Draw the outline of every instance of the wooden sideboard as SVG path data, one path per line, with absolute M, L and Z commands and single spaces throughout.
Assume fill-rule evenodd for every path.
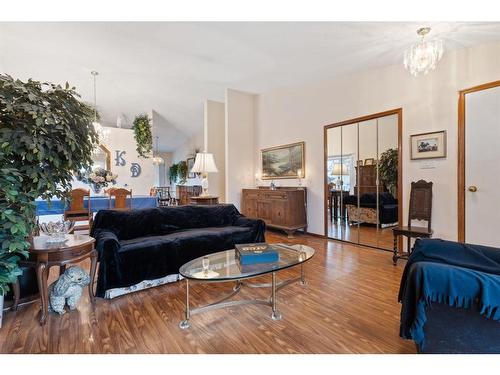
M 293 238 L 294 231 L 301 229 L 305 232 L 307 228 L 306 204 L 307 200 L 306 189 L 304 188 L 281 187 L 274 190 L 261 188 L 253 189 L 242 189 L 242 195 L 241 210 L 243 215 L 252 218 L 258 218 L 264 220 L 267 226 L 283 230 L 287 233 L 289 238 Z
M 176 185 L 176 197 L 178 205 L 185 205 L 190 204 L 191 200 L 191 197 L 199 196 L 200 195 L 202 191 L 202 187 L 198 185 L 191 186 L 183 185 Z

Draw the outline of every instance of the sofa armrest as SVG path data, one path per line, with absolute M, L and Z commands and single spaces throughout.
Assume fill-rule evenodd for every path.
M 107 253 L 112 253 L 116 254 L 120 250 L 121 246 L 119 241 L 115 233 L 109 230 L 100 229 L 93 232 L 96 243 L 96 249 L 98 253 L 100 259 Z
M 248 218 L 242 215 L 237 217 L 233 224 L 235 226 L 243 227 L 252 228 L 252 230 L 254 241 L 252 242 L 265 242 L 265 233 L 266 225 L 264 221 L 260 219 L 254 219 Z

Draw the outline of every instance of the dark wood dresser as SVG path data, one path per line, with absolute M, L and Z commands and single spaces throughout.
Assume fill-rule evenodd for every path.
M 366 165 L 364 166 L 356 166 L 356 171 L 358 178 L 359 185 L 354 186 L 354 194 L 357 195 L 359 190 L 360 196 L 366 193 L 377 193 L 376 178 L 376 165 Z
M 307 228 L 307 220 L 306 207 L 307 197 L 305 188 L 285 187 L 279 187 L 275 191 L 267 188 L 247 189 L 243 189 L 242 194 L 241 211 L 243 215 L 252 218 L 258 218 L 264 220 L 269 227 L 283 230 L 287 233 L 289 238 L 293 238 L 294 231 L 301 229 L 305 232 Z
M 190 203 L 191 201 L 191 197 L 195 197 L 200 195 L 202 191 L 202 187 L 198 185 L 191 186 L 183 185 L 176 185 L 176 198 L 178 202 L 179 205 L 186 205 Z

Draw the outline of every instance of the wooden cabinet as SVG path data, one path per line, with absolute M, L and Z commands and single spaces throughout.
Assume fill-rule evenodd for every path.
M 283 230 L 287 233 L 289 237 L 293 237 L 293 233 L 299 229 L 307 230 L 307 222 L 306 207 L 307 197 L 305 188 L 291 188 L 283 187 L 275 190 L 267 189 L 242 189 L 242 195 L 241 210 L 242 214 L 248 217 L 261 219 L 265 221 L 267 226 Z
M 178 202 L 179 205 L 185 205 L 189 204 L 191 200 L 190 198 L 193 197 L 201 195 L 202 187 L 198 185 L 192 186 L 180 185 L 176 185 L 176 198 Z
M 357 195 L 359 190 L 359 195 L 362 195 L 366 193 L 377 193 L 376 178 L 376 165 L 367 165 L 365 166 L 356 166 L 357 182 L 359 185 L 354 186 L 354 194 Z

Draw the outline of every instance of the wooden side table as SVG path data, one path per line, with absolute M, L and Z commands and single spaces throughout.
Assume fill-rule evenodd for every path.
M 197 196 L 195 197 L 190 197 L 190 204 L 197 205 L 211 205 L 218 204 L 219 202 L 219 197 L 217 196 Z
M 97 252 L 94 248 L 95 239 L 87 235 L 71 234 L 65 236 L 67 240 L 63 243 L 53 244 L 47 243 L 49 236 L 35 236 L 30 241 L 31 245 L 29 251 L 29 256 L 28 260 L 22 260 L 20 264 L 36 268 L 37 281 L 41 299 L 41 305 L 40 324 L 45 325 L 48 313 L 48 278 L 50 267 L 55 266 L 60 266 L 60 272 L 63 273 L 67 264 L 79 262 L 89 257 L 91 258 L 91 262 L 89 292 L 91 302 L 94 303 L 95 299 L 93 288 L 97 264 Z

